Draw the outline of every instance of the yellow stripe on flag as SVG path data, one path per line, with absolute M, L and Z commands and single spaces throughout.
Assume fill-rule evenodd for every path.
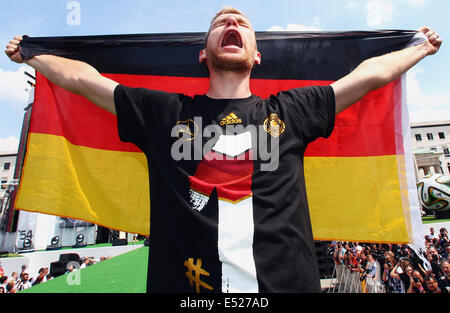
M 67 141 L 64 137 L 46 134 L 30 133 L 28 141 L 26 165 L 22 174 L 19 194 L 16 204 L 16 208 L 32 211 L 84 220 L 111 228 L 145 235 L 149 235 L 149 219 L 150 213 L 148 171 L 146 158 L 143 153 L 114 151 L 97 149 L 74 145 Z
M 390 156 L 350 157 L 305 157 L 304 163 L 307 192 L 314 238 L 318 240 L 335 240 L 369 242 L 388 242 L 409 243 L 408 230 L 408 222 L 405 216 L 401 193 L 398 166 L 399 162 L 397 154 Z M 354 225 L 347 228 L 346 225 Z
M 72 145 L 64 137 L 44 134 L 30 133 L 26 164 L 23 173 L 15 208 L 84 220 L 111 228 L 145 235 L 149 235 L 149 222 L 150 212 L 147 162 L 143 153 L 104 150 Z M 409 217 L 404 213 L 407 202 L 401 192 L 398 166 L 402 164 L 401 156 L 385 156 L 355 157 L 305 157 L 304 163 L 306 184 L 313 232 L 315 240 L 337 240 L 371 242 L 389 242 L 408 243 Z

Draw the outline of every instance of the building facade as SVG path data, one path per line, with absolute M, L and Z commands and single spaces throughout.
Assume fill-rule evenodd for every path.
M 14 176 L 15 167 L 16 163 L 17 153 L 12 152 L 10 153 L 4 153 L 0 154 L 0 203 L 3 198 L 4 198 L 7 187 L 8 184 L 13 180 Z
M 450 121 L 437 121 L 431 122 L 411 123 L 411 130 L 412 148 L 415 155 L 416 170 L 417 180 L 429 174 L 440 173 L 450 176 Z

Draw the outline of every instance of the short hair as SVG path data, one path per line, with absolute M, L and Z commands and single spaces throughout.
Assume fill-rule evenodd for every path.
M 11 280 L 7 283 L 6 288 L 6 289 L 8 292 L 14 290 L 15 285 L 15 281 L 13 280 Z
M 246 17 L 246 15 L 241 11 L 233 7 L 229 6 L 225 6 L 219 11 L 218 11 L 212 19 L 210 23 L 210 26 L 207 33 L 206 32 L 204 43 L 204 44 L 206 48 L 208 38 L 211 30 L 212 24 L 217 17 L 224 14 L 238 14 L 243 16 Z

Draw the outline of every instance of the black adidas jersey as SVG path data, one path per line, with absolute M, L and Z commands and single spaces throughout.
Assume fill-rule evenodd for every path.
M 315 86 L 284 91 L 265 100 L 253 95 L 244 99 L 213 99 L 204 95 L 191 97 L 184 95 L 118 85 L 114 93 L 120 140 L 134 143 L 147 155 L 150 184 L 150 246 L 147 290 L 154 292 L 320 292 L 320 284 L 304 181 L 303 156 L 307 144 L 319 137 L 328 137 L 334 128 L 335 102 L 331 86 Z

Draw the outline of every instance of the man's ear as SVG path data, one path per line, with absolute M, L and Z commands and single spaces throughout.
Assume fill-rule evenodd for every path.
M 260 65 L 261 61 L 261 53 L 258 51 L 257 50 L 254 62 L 255 64 Z
M 201 63 L 205 61 L 206 61 L 207 57 L 206 56 L 206 49 L 204 49 L 200 51 L 199 54 L 199 62 Z

